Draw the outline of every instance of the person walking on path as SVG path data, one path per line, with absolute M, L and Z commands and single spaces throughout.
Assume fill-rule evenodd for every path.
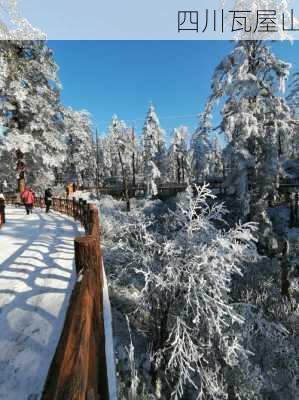
M 0 193 L 0 228 L 1 226 L 1 225 L 5 223 L 5 198 L 3 194 L 4 193 Z
M 52 190 L 53 189 L 49 188 L 45 190 L 45 201 L 46 209 L 46 213 L 48 213 L 52 204 L 52 197 L 53 195 Z
M 35 196 L 32 190 L 32 188 L 26 187 L 25 186 L 25 190 L 21 193 L 21 198 L 25 206 L 26 211 L 27 215 L 31 214 L 35 200 Z

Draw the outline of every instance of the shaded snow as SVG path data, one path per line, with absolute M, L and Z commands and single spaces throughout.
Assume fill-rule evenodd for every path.
M 11 400 L 35 400 L 39 399 L 63 326 L 70 295 L 74 284 L 73 251 L 73 238 L 79 233 L 77 225 L 70 219 L 55 213 L 46 214 L 36 209 L 32 215 L 26 216 L 23 208 L 14 209 L 7 207 L 7 223 L 0 231 L 0 378 L 0 399 Z

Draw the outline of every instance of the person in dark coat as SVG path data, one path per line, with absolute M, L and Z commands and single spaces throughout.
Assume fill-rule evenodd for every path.
M 53 195 L 52 190 L 53 189 L 49 188 L 45 190 L 45 201 L 46 209 L 46 213 L 48 213 L 52 204 L 52 197 Z

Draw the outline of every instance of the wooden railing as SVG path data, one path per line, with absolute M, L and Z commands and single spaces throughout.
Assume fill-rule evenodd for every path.
M 70 301 L 62 333 L 53 359 L 50 367 L 41 400 L 109 400 L 109 393 L 105 347 L 105 335 L 103 311 L 103 267 L 100 243 L 100 230 L 98 210 L 96 206 L 81 199 L 75 199 L 53 198 L 52 206 L 54 210 L 72 217 L 81 222 L 84 227 L 86 235 L 74 238 L 75 264 L 77 275 L 77 280 Z M 5 199 L 8 204 L 17 204 L 17 196 L 10 196 Z M 35 207 L 45 207 L 43 198 L 37 196 Z
M 56 211 L 61 213 L 72 217 L 76 220 L 80 221 L 86 230 L 86 225 L 88 222 L 88 210 L 89 206 L 86 200 L 80 199 L 78 200 L 74 198 L 70 199 L 66 198 L 52 198 L 52 203 L 51 208 Z M 7 204 L 16 205 L 23 204 L 19 202 L 19 198 L 15 195 L 6 195 L 5 200 Z M 43 197 L 36 197 L 34 206 L 40 208 L 45 208 L 45 202 Z

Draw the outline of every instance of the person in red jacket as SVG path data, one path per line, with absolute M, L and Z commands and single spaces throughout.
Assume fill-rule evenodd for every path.
M 35 200 L 35 196 L 32 190 L 32 188 L 26 187 L 24 191 L 22 192 L 21 197 L 24 203 L 27 215 L 28 215 L 33 212 L 32 211 Z

